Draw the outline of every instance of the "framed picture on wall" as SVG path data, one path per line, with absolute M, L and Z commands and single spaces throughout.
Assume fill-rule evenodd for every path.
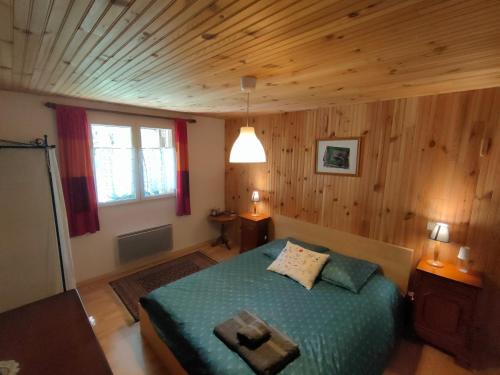
M 316 155 L 316 163 L 315 172 L 319 174 L 327 174 L 353 176 L 359 176 L 360 168 L 360 160 L 361 138 L 357 137 L 345 138 L 321 139 L 317 140 Z

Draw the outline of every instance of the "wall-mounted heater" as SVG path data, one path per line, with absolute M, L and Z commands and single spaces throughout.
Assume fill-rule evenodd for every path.
M 172 250 L 173 246 L 173 238 L 172 225 L 169 224 L 124 234 L 118 236 L 118 251 L 120 263 L 125 263 L 151 255 L 163 251 Z

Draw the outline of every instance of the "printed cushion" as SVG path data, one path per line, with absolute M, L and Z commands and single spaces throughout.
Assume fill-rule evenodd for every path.
M 285 247 L 272 264 L 266 269 L 289 277 L 303 285 L 306 289 L 310 290 L 324 265 L 330 256 L 327 254 L 323 254 L 313 251 L 308 250 L 300 246 L 288 241 Z
M 291 243 L 299 246 L 305 249 L 313 251 L 320 253 L 326 253 L 330 250 L 325 247 L 304 242 L 291 237 L 286 237 L 288 238 L 273 241 L 273 246 L 268 246 L 261 252 L 265 255 L 275 260 L 280 254 L 286 245 L 287 242 L 291 242 Z
M 321 279 L 335 285 L 342 287 L 351 291 L 354 293 L 358 293 L 365 284 L 371 275 L 378 269 L 378 265 L 370 262 L 333 252 L 329 252 L 330 258 L 328 262 L 323 269 L 321 273 Z

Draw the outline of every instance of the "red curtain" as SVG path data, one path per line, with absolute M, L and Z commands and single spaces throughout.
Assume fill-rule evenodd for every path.
M 177 159 L 177 179 L 176 183 L 177 187 L 177 208 L 176 210 L 177 216 L 189 215 L 191 214 L 190 203 L 189 177 L 188 160 L 188 154 L 187 125 L 185 120 L 175 119 L 176 161 Z
M 99 225 L 96 194 L 90 151 L 90 128 L 84 108 L 57 105 L 56 110 L 58 139 L 59 163 L 61 179 L 67 214 L 70 236 L 72 237 L 95 232 L 100 229 Z

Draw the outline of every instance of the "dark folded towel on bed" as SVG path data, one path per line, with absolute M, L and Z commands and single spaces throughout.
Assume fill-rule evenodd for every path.
M 255 318 L 256 320 L 250 322 L 243 326 L 238 329 L 237 333 L 237 337 L 240 343 L 252 349 L 254 349 L 269 339 L 271 335 L 270 331 L 265 323 L 259 319 Z
M 300 355 L 298 346 L 292 340 L 282 333 L 270 326 L 266 326 L 270 333 L 270 338 L 254 349 L 252 349 L 239 342 L 237 332 L 243 327 L 259 319 L 247 311 L 241 311 L 238 315 L 218 325 L 214 329 L 214 334 L 231 349 L 239 354 L 246 363 L 258 374 L 270 375 L 278 372 Z

